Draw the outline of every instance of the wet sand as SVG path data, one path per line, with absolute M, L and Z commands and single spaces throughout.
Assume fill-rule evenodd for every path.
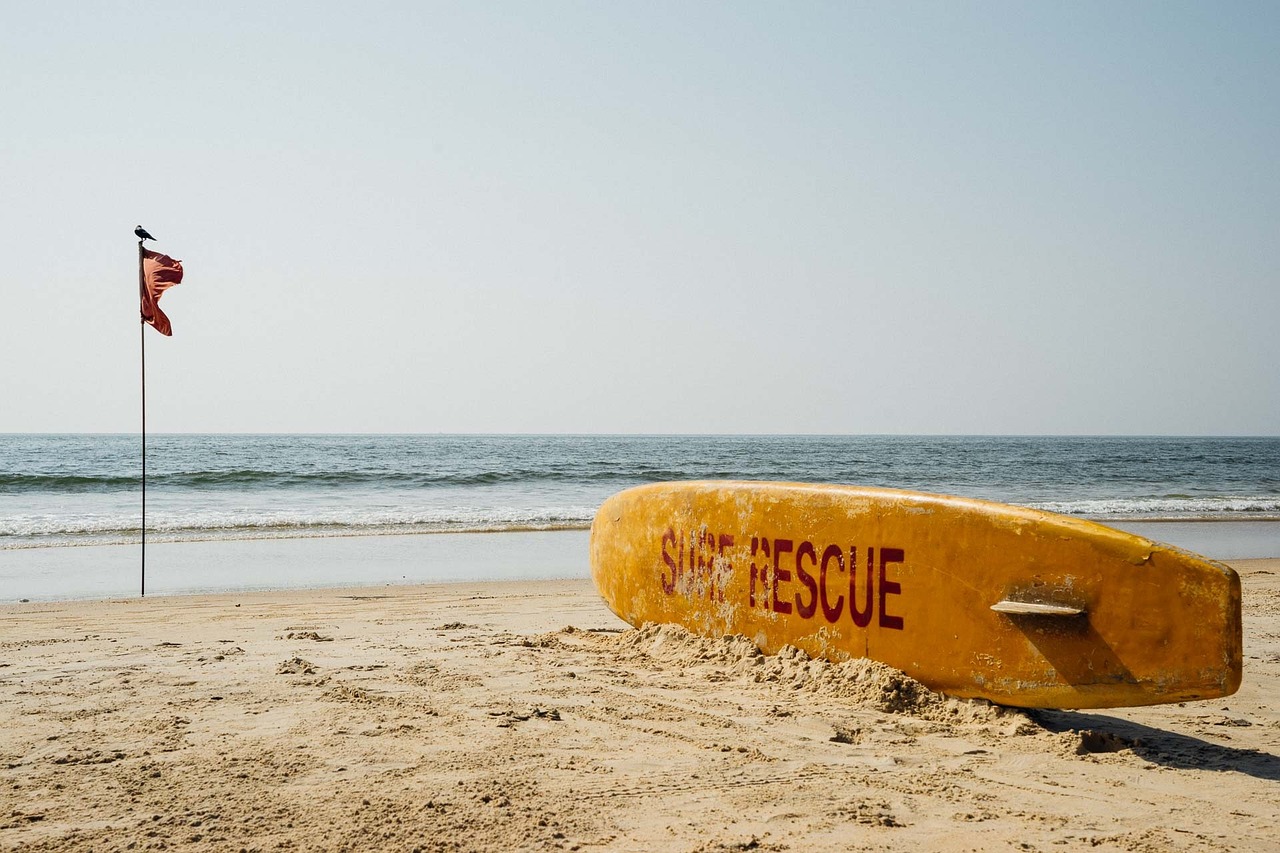
M 1245 673 L 1241 691 L 1228 699 L 1125 710 L 1030 713 L 940 697 L 888 668 L 857 662 L 834 666 L 792 655 L 764 658 L 742 641 L 695 639 L 672 628 L 631 630 L 608 612 L 586 580 L 451 584 L 0 605 L 0 848 L 27 850 L 904 850 L 1240 850 L 1273 851 L 1280 836 L 1280 559 L 1234 561 L 1245 590 Z

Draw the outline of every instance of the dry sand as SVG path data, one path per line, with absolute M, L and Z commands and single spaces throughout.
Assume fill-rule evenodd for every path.
M 396 587 L 0 606 L 0 848 L 27 850 L 912 850 L 1278 850 L 1280 839 L 1280 560 L 1237 561 L 1245 596 L 1245 676 L 1241 692 L 1226 700 L 1103 712 L 1025 712 L 942 698 L 886 667 L 860 661 L 834 666 L 786 654 L 766 659 L 741 640 L 700 640 L 670 627 L 630 630 L 607 611 L 586 581 Z

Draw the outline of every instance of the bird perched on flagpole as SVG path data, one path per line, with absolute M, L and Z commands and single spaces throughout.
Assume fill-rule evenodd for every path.
M 134 232 L 140 241 L 151 240 L 155 241 L 155 238 L 145 229 L 140 225 L 135 227 Z

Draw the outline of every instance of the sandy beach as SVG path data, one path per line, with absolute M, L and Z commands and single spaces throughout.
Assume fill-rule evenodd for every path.
M 1245 589 L 1245 674 L 1241 692 L 1225 700 L 1096 712 L 1025 712 L 942 698 L 890 669 L 860 661 L 834 666 L 792 655 L 765 658 L 740 639 L 697 639 L 669 627 L 632 630 L 604 608 L 588 580 L 474 583 L 0 605 L 0 848 L 20 850 L 894 850 L 1274 850 L 1280 834 L 1280 559 L 1235 561 Z

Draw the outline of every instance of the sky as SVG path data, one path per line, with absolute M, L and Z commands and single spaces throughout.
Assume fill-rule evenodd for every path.
M 1280 4 L 1269 2 L 578 2 L 6 3 L 0 45 L 0 432 L 137 432 L 141 422 L 136 223 L 185 266 L 185 280 L 162 299 L 175 336 L 144 330 L 148 432 L 1135 434 L 1280 435 Z

